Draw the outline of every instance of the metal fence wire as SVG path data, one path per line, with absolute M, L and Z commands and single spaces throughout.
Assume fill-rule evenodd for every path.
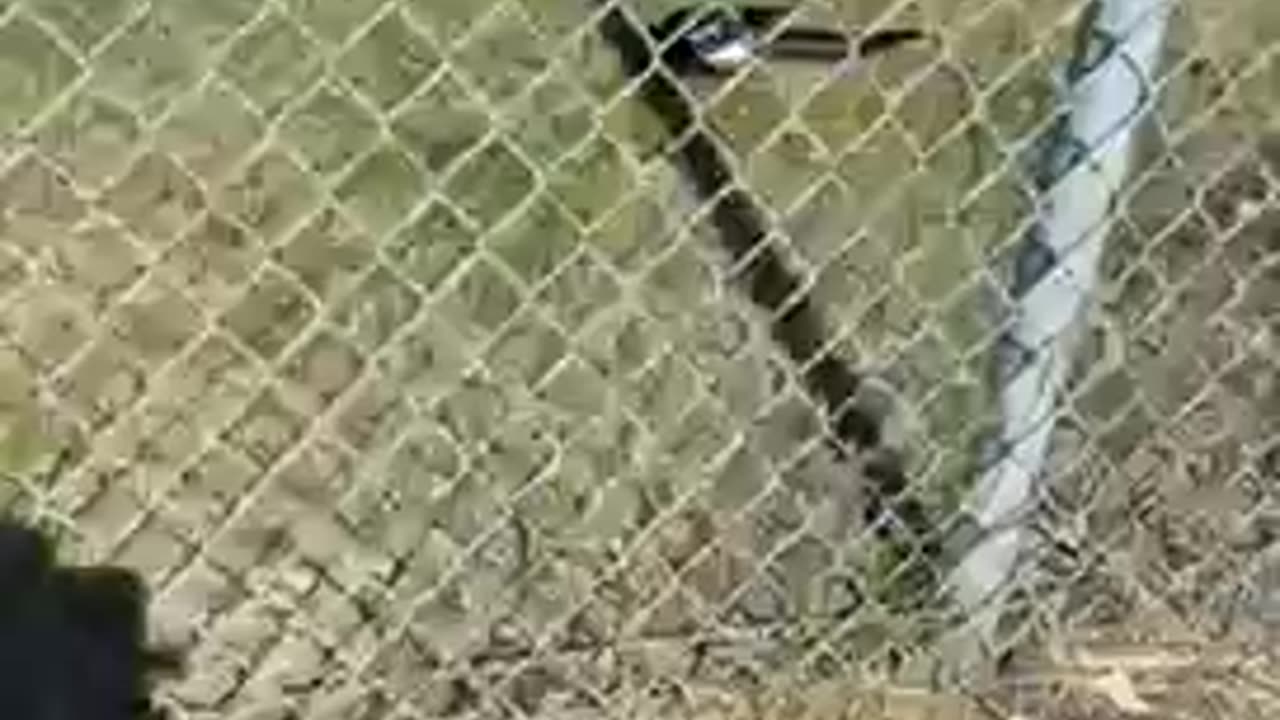
M 770 9 L 661 0 L 0 0 L 0 508 L 54 532 L 67 561 L 131 566 L 148 579 L 153 637 L 186 653 L 186 674 L 158 687 L 158 702 L 178 718 L 1110 717 L 1275 717 L 1280 704 L 1280 485 L 1280 4 L 1266 0 L 811 0 Z

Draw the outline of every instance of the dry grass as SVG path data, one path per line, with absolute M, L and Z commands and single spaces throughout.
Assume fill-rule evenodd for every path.
M 0 207 L 0 436 L 0 504 L 59 529 L 70 559 L 128 563 L 154 583 L 157 633 L 190 650 L 191 674 L 165 693 L 193 719 L 289 708 L 315 718 L 366 712 L 751 717 L 957 717 L 982 710 L 958 698 L 882 690 L 885 655 L 910 646 L 927 619 L 840 611 L 893 574 L 848 518 L 860 515 L 862 492 L 823 445 L 813 408 L 729 283 L 713 237 L 696 223 L 653 132 L 593 35 L 560 36 L 585 20 L 580 2 L 155 2 L 150 10 L 121 0 L 0 0 Z M 1109 564 L 1070 567 L 1087 589 L 1054 583 L 1058 625 L 1037 617 L 1031 637 L 1061 637 L 1148 602 L 1169 603 L 1185 625 L 1267 615 L 1261 551 L 1230 544 L 1274 515 L 1275 366 L 1273 362 L 1276 139 L 1277 63 L 1255 55 L 1280 33 L 1267 0 L 1253 0 L 1222 19 L 1194 0 L 1181 15 L 1164 128 L 1176 130 L 1209 108 L 1203 126 L 1154 150 L 1132 198 L 1116 246 L 1099 331 L 1062 434 L 1062 496 L 1052 510 Z M 903 52 L 852 78 L 762 70 L 699 94 L 784 236 L 780 243 L 840 328 L 836 352 L 884 377 L 899 393 L 898 431 L 923 494 L 940 510 L 955 506 L 992 407 L 984 376 L 997 279 L 985 270 L 1017 238 L 1021 150 L 1051 105 L 1049 74 L 1064 52 L 1076 14 L 1058 2 L 846 2 L 813 13 L 816 18 L 940 27 L 943 46 Z M 1229 582 L 1263 589 L 1221 611 Z M 1185 188 L 1207 189 L 1185 213 Z

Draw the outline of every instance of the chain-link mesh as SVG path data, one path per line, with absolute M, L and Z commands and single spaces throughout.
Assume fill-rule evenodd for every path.
M 1043 210 L 1037 203 L 1040 152 L 1060 112 L 1085 3 L 1058 0 L 810 0 L 787 21 L 850 31 L 924 27 L 931 38 L 850 68 L 756 61 L 728 77 L 677 77 L 669 68 L 628 76 L 600 22 L 617 8 L 584 0 L 0 0 L 0 504 L 58 532 L 63 553 L 138 568 L 149 579 L 156 636 L 187 651 L 188 671 L 160 699 L 180 717 L 921 717 L 1015 704 L 1031 714 L 1151 709 L 1195 716 L 1263 717 L 1278 699 L 1265 640 L 1280 626 L 1280 7 L 1270 0 L 1175 2 L 1149 120 L 1125 191 L 1116 199 L 1103 272 L 1073 375 L 1056 403 L 1053 445 L 1032 513 L 1036 538 L 1005 611 L 999 673 L 906 696 L 949 660 L 933 640 L 949 624 L 942 583 L 955 561 L 954 522 L 1000 425 L 992 368 L 1009 305 L 1009 265 Z M 756 211 L 765 233 L 745 253 L 726 244 L 716 199 L 699 195 L 677 161 L 682 146 L 644 102 L 646 84 L 661 72 L 697 109 L 700 130 Z M 811 379 L 823 361 L 859 379 L 840 399 L 875 421 L 875 448 L 841 433 L 841 412 Z M 799 357 L 777 330 L 805 308 L 823 322 Z M 636 28 L 685 5 L 671 0 L 625 3 Z M 788 280 L 759 294 L 760 268 L 775 262 Z M 902 488 L 877 483 L 876 462 L 891 458 Z

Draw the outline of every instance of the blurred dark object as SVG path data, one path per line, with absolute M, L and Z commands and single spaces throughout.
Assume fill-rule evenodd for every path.
M 158 672 L 177 668 L 176 655 L 149 652 L 145 644 L 146 587 L 136 574 L 125 569 L 108 567 L 55 567 L 53 545 L 39 533 L 10 521 L 0 521 L 0 718 L 16 720 L 141 720 L 161 717 L 150 702 L 149 678 Z

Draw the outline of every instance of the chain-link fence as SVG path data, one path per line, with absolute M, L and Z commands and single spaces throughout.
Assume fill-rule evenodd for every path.
M 725 73 L 683 74 L 654 62 L 672 44 L 646 29 L 687 4 L 673 0 L 0 0 L 0 504 L 57 532 L 68 559 L 134 566 L 150 581 L 156 638 L 186 650 L 187 674 L 159 691 L 177 717 L 819 717 L 1156 712 L 1212 717 L 1274 716 L 1280 685 L 1267 645 L 1280 625 L 1280 386 L 1280 6 L 1270 0 L 1174 1 L 1158 70 L 1148 79 L 1134 164 L 1111 206 L 1100 273 L 1066 383 L 1057 383 L 1048 456 L 1015 520 L 1024 533 L 982 671 L 957 681 L 945 636 L 958 620 L 946 581 L 983 533 L 964 522 L 981 472 L 998 462 L 1006 377 L 994 372 L 1021 296 L 1015 275 L 1046 209 L 1043 160 L 1070 105 L 1071 64 L 1090 6 L 1058 0 L 809 0 L 779 22 L 848 32 L 920 27 L 927 35 L 854 65 L 751 60 Z M 691 114 L 674 124 L 653 107 L 662 93 Z M 618 48 L 628 30 L 646 44 Z

